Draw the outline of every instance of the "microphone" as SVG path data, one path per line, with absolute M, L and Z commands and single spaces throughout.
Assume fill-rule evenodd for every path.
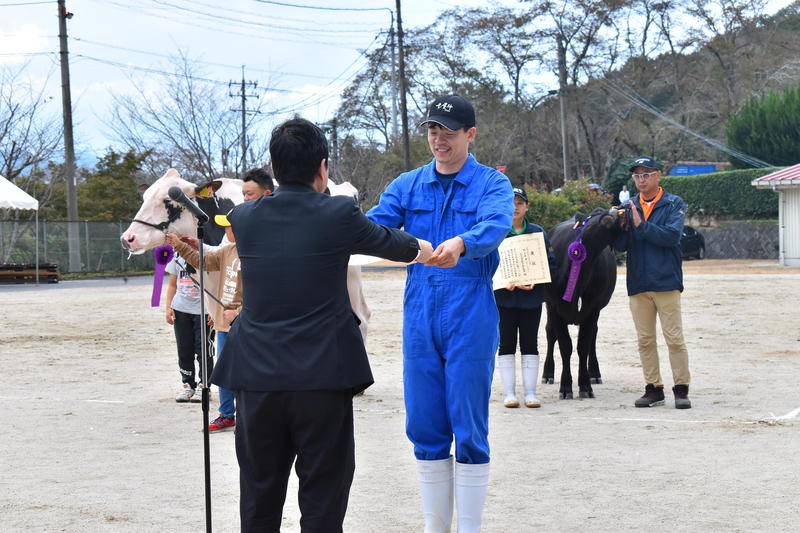
M 168 194 L 170 199 L 181 204 L 193 214 L 198 219 L 201 224 L 206 224 L 209 220 L 209 216 L 204 211 L 200 209 L 198 205 L 187 197 L 183 191 L 177 186 L 169 187 Z

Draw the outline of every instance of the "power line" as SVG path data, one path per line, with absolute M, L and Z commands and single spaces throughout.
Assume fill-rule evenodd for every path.
M 385 10 L 392 11 L 388 8 L 342 8 L 322 6 L 304 5 L 282 2 L 266 0 L 255 0 L 256 2 L 287 7 L 292 7 L 316 10 L 335 11 L 352 11 L 356 12 L 375 11 L 381 11 Z
M 597 79 L 604 84 L 614 92 L 639 107 L 676 127 L 682 131 L 699 139 L 723 152 L 756 168 L 762 168 L 774 166 L 771 164 L 744 153 L 728 147 L 716 140 L 708 137 L 697 132 L 680 123 L 668 116 L 632 88 L 620 80 L 608 80 L 601 78 Z
M 275 21 L 275 20 L 282 21 L 293 22 L 308 23 L 308 19 L 302 19 L 286 17 L 281 17 L 270 14 L 268 19 Z M 226 7 L 225 11 L 243 14 L 250 16 L 264 17 L 264 15 L 254 12 Z M 326 26 L 336 25 L 341 26 L 343 25 L 350 26 L 354 25 L 351 21 L 343 22 L 333 22 L 325 21 Z M 192 1 L 192 5 L 201 5 L 207 7 L 219 9 L 220 8 L 216 5 L 198 1 Z
M 304 107 L 312 106 L 332 97 L 331 95 L 323 96 L 318 100 L 313 102 L 309 102 L 310 99 L 315 97 L 317 95 L 313 95 L 309 97 L 283 109 L 276 110 L 275 113 L 293 112 Z M 365 57 L 368 51 L 381 35 L 377 34 L 373 40 L 359 55 L 354 61 L 343 70 L 341 74 L 321 89 L 324 90 L 330 87 L 346 74 L 345 73 L 363 57 Z M 358 71 L 356 71 L 345 81 L 349 81 L 357 75 Z
M 84 59 L 125 69 L 141 71 L 156 74 L 181 78 L 186 76 L 180 73 L 170 72 L 149 67 L 145 67 L 89 56 L 82 54 L 72 54 L 77 58 Z M 227 86 L 228 82 L 192 75 L 190 79 L 204 81 L 210 83 Z M 292 90 L 273 88 L 261 89 L 268 92 L 292 93 L 297 92 Z
M 37 2 L 31 2 L 9 3 L 2 3 L 1 2 L 0 7 L 7 7 L 22 6 L 37 5 L 48 4 L 52 4 L 52 1 L 39 1 Z
M 155 52 L 142 50 L 105 43 L 76 37 L 72 37 L 71 39 L 78 42 L 103 47 L 131 52 L 140 54 L 172 60 L 175 57 L 168 54 L 163 54 Z M 331 76 L 327 76 L 270 70 L 266 69 L 250 68 L 251 70 L 268 74 L 313 78 L 317 79 L 330 80 Z M 216 62 L 212 62 L 192 59 L 192 61 L 199 64 L 229 68 L 238 70 L 241 66 Z
M 55 55 L 57 52 L 20 52 L 18 53 L 0 53 L 0 56 L 28 56 L 49 55 Z
M 176 19 L 171 22 L 189 27 L 195 29 L 203 29 L 226 35 L 234 35 L 244 37 L 260 39 L 260 40 L 284 43 L 295 43 L 308 46 L 326 45 L 331 47 L 348 48 L 359 46 L 362 43 L 337 41 L 336 42 L 316 40 L 317 36 L 305 35 L 297 35 L 301 37 L 314 38 L 315 40 L 301 40 L 282 37 L 271 37 L 262 33 L 247 33 L 240 31 L 233 31 L 229 29 L 221 29 L 220 26 L 206 26 L 194 20 L 186 20 Z M 139 4 L 133 5 L 125 4 L 117 1 L 109 0 L 104 1 L 98 0 L 93 0 L 104 5 L 113 5 L 120 8 L 135 11 L 138 15 L 142 15 L 158 19 L 159 21 L 163 21 L 164 17 L 163 13 L 153 13 L 147 10 L 172 11 L 168 8 L 151 5 L 143 6 Z
M 188 8 L 169 2 L 162 0 L 151 0 L 155 3 L 171 7 L 175 9 L 219 20 L 224 20 L 235 23 L 273 29 L 289 33 L 375 33 L 371 30 L 340 30 L 309 28 L 298 28 L 281 26 L 260 22 L 252 22 L 237 18 L 200 11 L 195 8 Z

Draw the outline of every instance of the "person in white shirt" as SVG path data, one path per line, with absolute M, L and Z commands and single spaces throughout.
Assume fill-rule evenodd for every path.
M 630 193 L 628 189 L 627 185 L 623 185 L 622 189 L 619 193 L 619 201 L 621 206 L 627 205 L 628 202 L 630 198 Z

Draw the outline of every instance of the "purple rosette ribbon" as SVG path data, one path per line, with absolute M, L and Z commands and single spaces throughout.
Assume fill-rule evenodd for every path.
M 155 263 L 155 267 L 152 293 L 151 300 L 151 307 L 159 307 L 165 269 L 166 265 L 171 261 L 174 256 L 174 252 L 172 247 L 166 245 L 155 248 L 153 252 Z
M 572 263 L 566 288 L 562 298 L 565 301 L 571 302 L 580 272 L 581 265 L 585 260 L 587 256 L 587 251 L 584 245 L 579 241 L 575 241 L 568 246 L 568 257 Z

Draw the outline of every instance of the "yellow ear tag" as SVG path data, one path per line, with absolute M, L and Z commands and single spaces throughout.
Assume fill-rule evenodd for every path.
M 213 196 L 213 189 L 209 186 L 208 186 L 196 192 L 196 196 L 202 197 L 203 198 L 209 198 Z

